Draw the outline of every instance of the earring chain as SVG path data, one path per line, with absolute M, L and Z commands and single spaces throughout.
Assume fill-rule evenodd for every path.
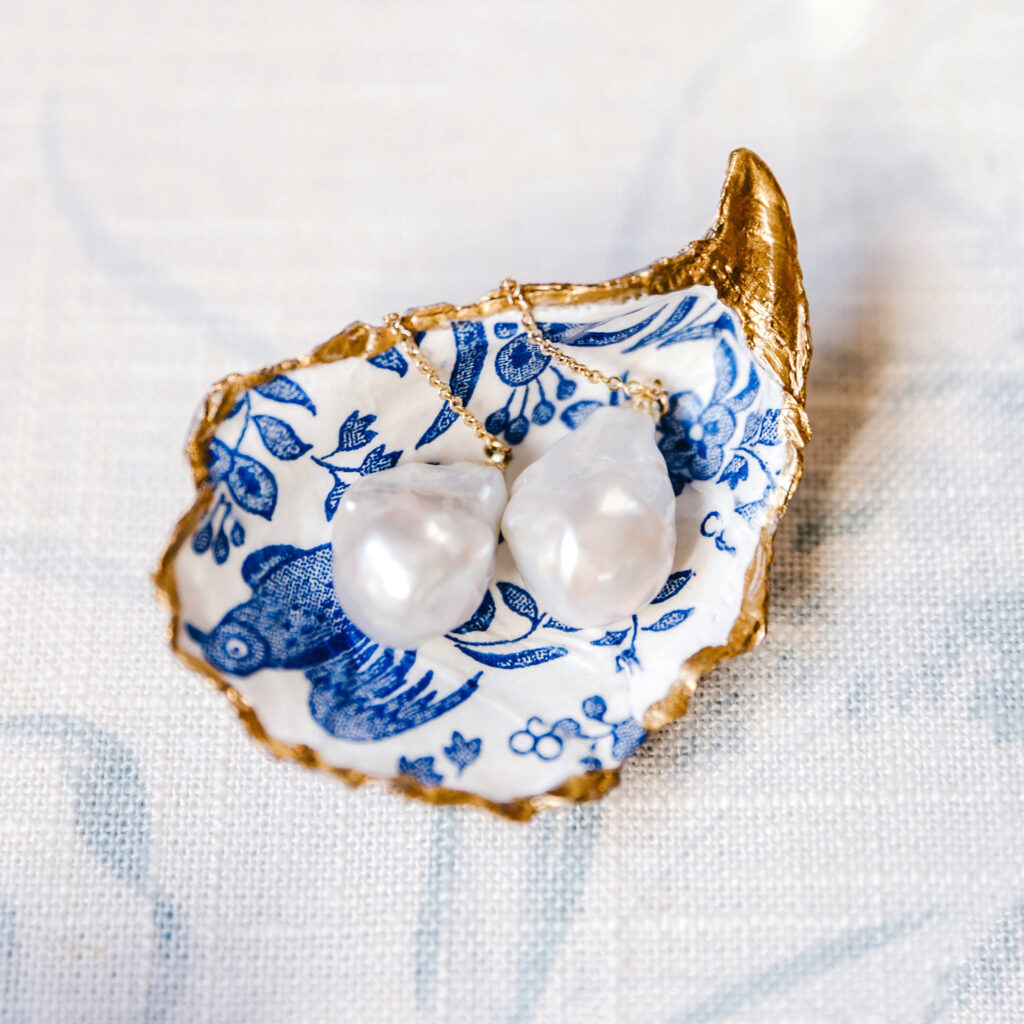
M 622 391 L 637 402 L 638 410 L 649 414 L 659 419 L 668 412 L 669 401 L 667 392 L 659 380 L 643 381 L 638 379 L 625 381 L 616 375 L 610 376 L 584 364 L 565 351 L 560 349 L 545 337 L 534 316 L 532 308 L 519 283 L 507 277 L 500 285 L 509 302 L 517 308 L 525 329 L 532 342 L 546 355 L 561 366 L 593 383 L 602 384 L 612 392 Z
M 415 364 L 448 405 L 476 434 L 484 444 L 485 458 L 503 470 L 511 460 L 512 447 L 489 433 L 478 417 L 467 408 L 459 397 L 455 395 L 448 383 L 439 376 L 420 350 L 412 333 L 398 313 L 390 313 L 384 319 L 385 326 L 389 328 L 396 337 L 398 345 L 409 360 Z
M 625 381 L 617 375 L 607 375 L 584 364 L 550 342 L 544 335 L 534 316 L 532 308 L 521 287 L 515 280 L 506 277 L 501 287 L 510 305 L 517 309 L 528 337 L 546 355 L 561 366 L 593 383 L 602 384 L 612 392 L 622 391 L 634 401 L 638 411 L 659 418 L 667 413 L 669 402 L 667 392 L 659 380 L 645 381 L 637 379 Z M 512 457 L 512 447 L 489 433 L 483 423 L 452 390 L 449 384 L 440 377 L 416 344 L 413 333 L 398 313 L 389 313 L 384 319 L 384 324 L 394 335 L 398 346 L 404 354 L 420 371 L 453 411 L 470 427 L 484 444 L 485 457 L 501 469 L 505 469 Z

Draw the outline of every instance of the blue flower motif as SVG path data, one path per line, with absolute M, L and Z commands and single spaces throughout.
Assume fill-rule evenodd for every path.
M 347 456 L 370 444 L 379 434 L 370 427 L 377 419 L 372 413 L 361 417 L 357 409 L 344 420 L 339 429 L 337 446 L 324 456 L 310 455 L 312 461 L 329 472 L 334 483 L 324 500 L 325 519 L 330 522 L 336 513 L 342 497 L 349 486 L 351 475 L 366 476 L 392 468 L 399 460 L 402 454 L 401 450 L 388 451 L 385 444 L 378 444 L 365 454 L 359 466 L 339 466 L 327 460 L 337 456 Z
M 713 478 L 722 467 L 726 445 L 733 437 L 736 427 L 736 419 L 732 411 L 723 404 L 713 400 L 703 407 L 699 396 L 692 392 L 681 392 L 670 397 L 668 414 L 661 420 L 659 447 L 665 459 L 674 491 L 678 495 L 687 484 L 695 480 L 708 480 Z
M 339 437 L 337 447 L 325 457 L 356 450 L 364 446 L 378 436 L 376 431 L 370 429 L 370 425 L 376 421 L 376 416 L 372 414 L 360 416 L 359 411 L 355 410 L 348 416 L 339 429 Z
M 504 437 L 512 445 L 521 443 L 528 433 L 531 423 L 541 426 L 550 422 L 556 414 L 556 402 L 568 399 L 576 391 L 576 382 L 563 375 L 515 323 L 497 323 L 495 327 L 495 337 L 506 342 L 495 355 L 494 366 L 498 379 L 510 388 L 505 404 L 491 413 L 484 422 L 489 433 Z M 540 326 L 550 335 L 557 335 L 573 325 L 549 324 Z M 512 408 L 517 399 L 519 403 L 518 412 Z M 543 384 L 546 378 L 548 387 Z
M 456 766 L 460 775 L 465 768 L 479 757 L 482 747 L 482 739 L 478 738 L 467 741 L 459 731 L 453 731 L 450 745 L 443 748 L 445 756 Z
M 495 370 L 502 381 L 513 387 L 521 386 L 537 379 L 549 364 L 550 358 L 538 349 L 525 333 L 509 340 L 498 352 L 495 358 Z
M 748 381 L 737 391 L 730 394 L 737 380 L 738 368 L 736 357 L 726 340 L 722 339 L 714 350 L 715 385 L 707 404 L 693 391 L 678 392 L 670 397 L 668 413 L 661 419 L 659 447 L 665 459 L 675 493 L 679 494 L 687 484 L 696 480 L 711 480 L 722 469 L 726 446 L 733 440 L 737 426 L 737 414 L 749 407 L 755 400 L 760 384 L 755 368 L 751 367 Z
M 398 774 L 409 777 L 426 786 L 439 786 L 443 780 L 443 776 L 434 771 L 434 756 L 426 756 L 411 760 L 402 755 L 398 764 Z

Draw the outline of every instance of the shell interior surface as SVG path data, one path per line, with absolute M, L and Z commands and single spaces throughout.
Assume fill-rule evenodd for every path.
M 396 349 L 367 344 L 368 356 L 293 363 L 211 396 L 210 431 L 195 444 L 207 467 L 198 471 L 199 499 L 180 524 L 157 580 L 175 608 L 172 642 L 184 659 L 224 687 L 254 734 L 279 754 L 335 771 L 354 783 L 375 776 L 434 801 L 470 800 L 521 818 L 561 796 L 577 799 L 599 795 L 615 782 L 614 770 L 643 743 L 649 731 L 681 713 L 698 675 L 721 657 L 742 650 L 760 637 L 771 532 L 799 475 L 798 398 L 760 346 L 748 343 L 742 315 L 703 284 L 632 296 L 535 303 L 535 316 L 548 337 L 606 375 L 661 380 L 670 395 L 669 408 L 654 432 L 675 498 L 676 550 L 665 584 L 645 606 L 606 627 L 580 629 L 563 622 L 524 583 L 504 541 L 498 544 L 494 578 L 474 611 L 443 635 L 411 651 L 387 648 L 360 633 L 335 600 L 331 546 L 334 517 L 352 483 L 405 464 L 471 462 L 480 459 L 480 443 Z M 467 317 L 444 316 L 419 335 L 423 353 L 490 430 L 514 447 L 507 484 L 598 409 L 624 400 L 597 384 L 569 376 L 530 344 L 517 317 L 497 300 Z

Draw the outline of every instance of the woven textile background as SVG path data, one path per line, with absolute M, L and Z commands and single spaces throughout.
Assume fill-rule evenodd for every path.
M 1020 4 L 811 0 L 802 3 L 376 2 L 160 4 L 138 0 L 0 2 L 0 1019 L 5 1022 L 536 1022 L 857 1022 L 1015 1022 L 1024 1020 L 1024 46 Z M 525 281 L 606 279 L 681 248 L 711 224 L 729 150 L 743 144 L 766 158 L 791 200 L 815 334 L 806 476 L 779 534 L 768 641 L 705 680 L 686 717 L 649 740 L 606 800 L 515 825 L 474 809 L 439 810 L 274 762 L 250 741 L 222 698 L 170 656 L 148 574 L 192 487 L 180 453 L 191 413 L 214 378 L 305 351 L 351 320 L 436 300 L 472 301 L 510 272 Z

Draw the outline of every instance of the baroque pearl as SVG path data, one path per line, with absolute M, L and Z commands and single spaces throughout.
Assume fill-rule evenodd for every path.
M 496 466 L 464 462 L 450 465 L 407 463 L 386 471 L 360 478 L 346 490 L 335 513 L 333 536 L 333 570 L 336 599 L 347 616 L 363 633 L 384 646 L 409 650 L 464 623 L 478 607 L 493 576 L 498 525 L 507 494 L 503 473 Z
M 558 441 L 514 481 L 501 529 L 528 588 L 545 610 L 567 625 L 581 628 L 606 626 L 629 615 L 654 598 L 672 570 L 675 550 L 675 499 L 664 460 L 656 444 L 654 419 L 627 407 L 611 406 L 596 410 L 579 428 Z

